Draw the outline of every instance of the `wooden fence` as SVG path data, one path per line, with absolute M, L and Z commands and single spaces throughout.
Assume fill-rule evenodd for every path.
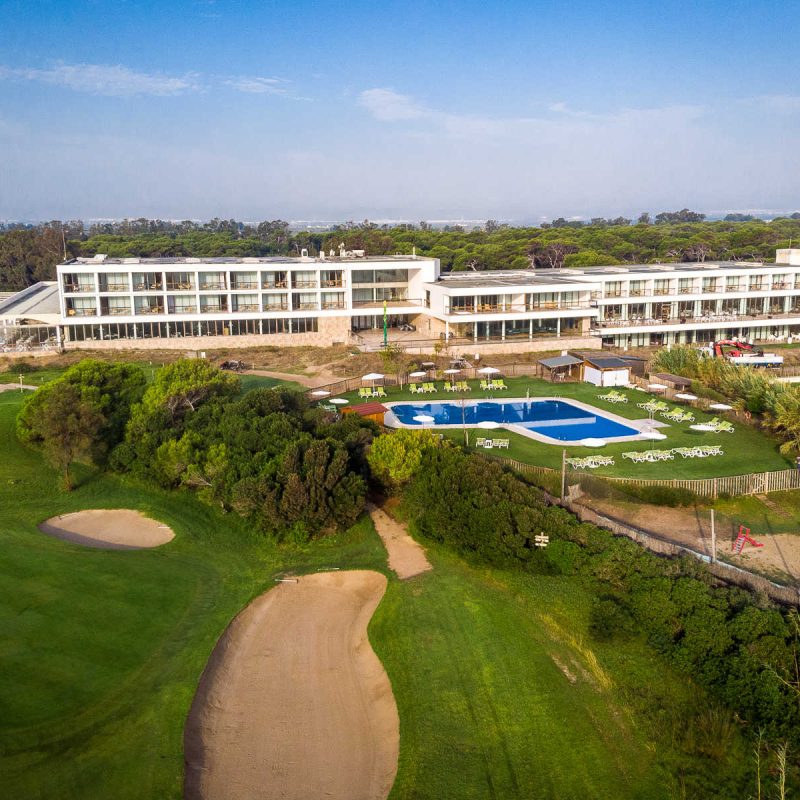
M 786 469 L 786 470 L 703 479 L 643 479 L 595 475 L 591 473 L 568 470 L 567 475 L 568 482 L 575 482 L 574 478 L 591 477 L 616 483 L 640 486 L 660 486 L 672 488 L 686 489 L 702 497 L 716 498 L 720 495 L 742 495 L 761 494 L 800 488 L 800 470 Z M 521 473 L 546 474 L 561 474 L 561 470 L 526 464 L 514 459 L 492 456 L 495 459 Z

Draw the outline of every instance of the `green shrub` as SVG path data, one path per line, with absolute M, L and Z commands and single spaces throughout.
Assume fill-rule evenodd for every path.
M 688 489 L 667 486 L 626 484 L 623 492 L 627 495 L 645 503 L 673 507 L 702 505 L 703 501 L 700 496 Z

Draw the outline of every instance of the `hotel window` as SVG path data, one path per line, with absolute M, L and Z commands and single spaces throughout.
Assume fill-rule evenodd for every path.
M 751 276 L 749 283 L 749 291 L 760 291 L 764 289 L 764 280 L 763 276 L 759 275 L 757 276 Z
M 316 273 L 312 271 L 299 271 L 295 272 L 292 272 L 292 287 L 300 289 L 316 288 L 318 284 Z
M 163 289 L 163 277 L 161 273 L 153 272 L 141 272 L 137 273 L 133 273 L 132 278 L 133 287 L 134 291 L 157 291 Z
M 292 306 L 294 310 L 306 310 L 317 309 L 318 307 L 317 295 L 313 292 L 307 293 L 302 292 L 298 293 L 293 293 Z
M 352 273 L 352 282 L 355 284 L 366 284 L 375 282 L 375 274 L 374 270 L 354 270 Z
M 177 314 L 196 313 L 197 309 L 194 295 L 175 295 L 167 297 L 167 307 L 170 314 Z
M 289 320 L 285 318 L 278 318 L 276 319 L 264 319 L 262 322 L 262 330 L 264 334 L 283 334 L 289 332 Z
M 774 274 L 772 277 L 772 283 L 771 288 L 774 290 L 779 290 L 791 288 L 790 277 L 786 274 Z
M 263 311 L 274 312 L 288 309 L 288 299 L 287 294 L 272 294 L 264 295 L 263 300 Z
M 383 288 L 375 288 L 376 300 L 381 301 L 405 301 L 407 298 L 407 291 L 405 287 L 387 287 Z
M 166 287 L 168 291 L 183 290 L 195 290 L 194 274 L 187 272 L 166 273 Z
M 408 269 L 379 269 L 375 271 L 375 283 L 406 283 L 408 280 Z
M 290 320 L 292 333 L 301 333 L 318 332 L 318 318 L 313 317 L 311 318 L 299 318 Z
M 131 307 L 128 298 L 124 297 L 110 297 L 101 299 L 101 312 L 105 315 L 129 315 L 131 312 Z
M 730 276 L 726 278 L 726 284 L 725 288 L 726 292 L 737 292 L 741 290 L 740 279 L 738 276 Z
M 679 278 L 679 294 L 688 294 L 694 292 L 694 280 L 691 278 Z
M 622 288 L 623 285 L 621 281 L 612 281 L 605 284 L 605 297 L 621 297 L 623 289 Z
M 267 289 L 286 289 L 288 285 L 287 282 L 287 273 L 284 271 L 266 271 L 261 273 L 262 288 Z
M 342 270 L 322 270 L 320 276 L 321 284 L 323 288 L 344 287 L 343 274 Z
M 630 296 L 641 296 L 645 294 L 646 288 L 646 282 L 642 280 L 630 281 L 630 287 L 629 292 Z
M 669 284 L 669 279 L 658 279 L 654 281 L 654 295 L 666 295 L 670 293 Z
M 134 300 L 134 309 L 136 314 L 158 314 L 163 312 L 162 297 L 155 295 L 148 296 L 137 296 Z
M 345 296 L 343 292 L 322 292 L 321 298 L 322 302 L 322 309 L 341 309 L 345 308 Z
M 259 288 L 258 277 L 258 272 L 231 272 L 231 290 L 251 290 Z
M 95 291 L 95 283 L 93 275 L 85 274 L 64 274 L 63 279 L 65 292 L 84 293 Z
M 233 311 L 240 312 L 256 312 L 260 310 L 259 297 L 257 294 L 243 294 L 241 295 L 235 295 L 232 297 Z
M 225 272 L 201 272 L 199 275 L 200 290 L 226 289 L 226 277 Z
M 703 279 L 703 293 L 714 293 L 718 291 L 718 283 L 716 277 L 707 277 Z
M 127 273 L 104 273 L 99 276 L 100 288 L 100 292 L 125 292 L 129 291 L 129 281 Z

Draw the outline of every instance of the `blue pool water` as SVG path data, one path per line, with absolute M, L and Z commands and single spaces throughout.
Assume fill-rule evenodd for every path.
M 487 421 L 517 425 L 560 441 L 574 441 L 589 437 L 606 439 L 616 437 L 636 435 L 639 431 L 603 416 L 600 411 L 583 409 L 563 400 L 532 400 L 498 402 L 465 401 L 463 411 L 461 403 L 439 402 L 419 403 L 413 402 L 392 404 L 392 410 L 400 422 L 410 426 L 421 426 L 414 416 L 426 415 L 434 418 L 433 426 L 442 425 L 459 426 L 463 424 L 473 426 L 480 422 Z

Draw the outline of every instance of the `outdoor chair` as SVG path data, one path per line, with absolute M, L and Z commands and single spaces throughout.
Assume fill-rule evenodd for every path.
M 499 389 L 508 389 L 508 388 L 505 384 L 503 379 L 497 379 L 494 383 L 494 388 Z
M 411 394 L 415 394 L 422 393 L 424 391 L 419 385 L 411 383 L 413 384 L 409 384 L 409 390 Z
M 467 381 L 459 381 L 458 384 L 460 388 L 461 391 L 471 391 L 471 387 L 469 385 Z
M 444 391 L 449 392 L 455 392 L 459 390 L 455 384 L 446 383 L 444 385 Z
M 376 387 L 376 388 L 373 392 L 373 397 L 385 398 L 387 395 L 385 389 L 382 387 Z
M 372 397 L 372 393 L 371 389 L 367 388 L 359 388 L 359 399 L 369 399 Z
M 493 447 L 503 449 L 508 449 L 510 445 L 510 440 L 506 439 L 493 439 Z
M 480 383 L 480 389 L 484 391 L 488 391 L 489 389 L 489 385 L 487 381 L 485 380 L 481 380 Z

